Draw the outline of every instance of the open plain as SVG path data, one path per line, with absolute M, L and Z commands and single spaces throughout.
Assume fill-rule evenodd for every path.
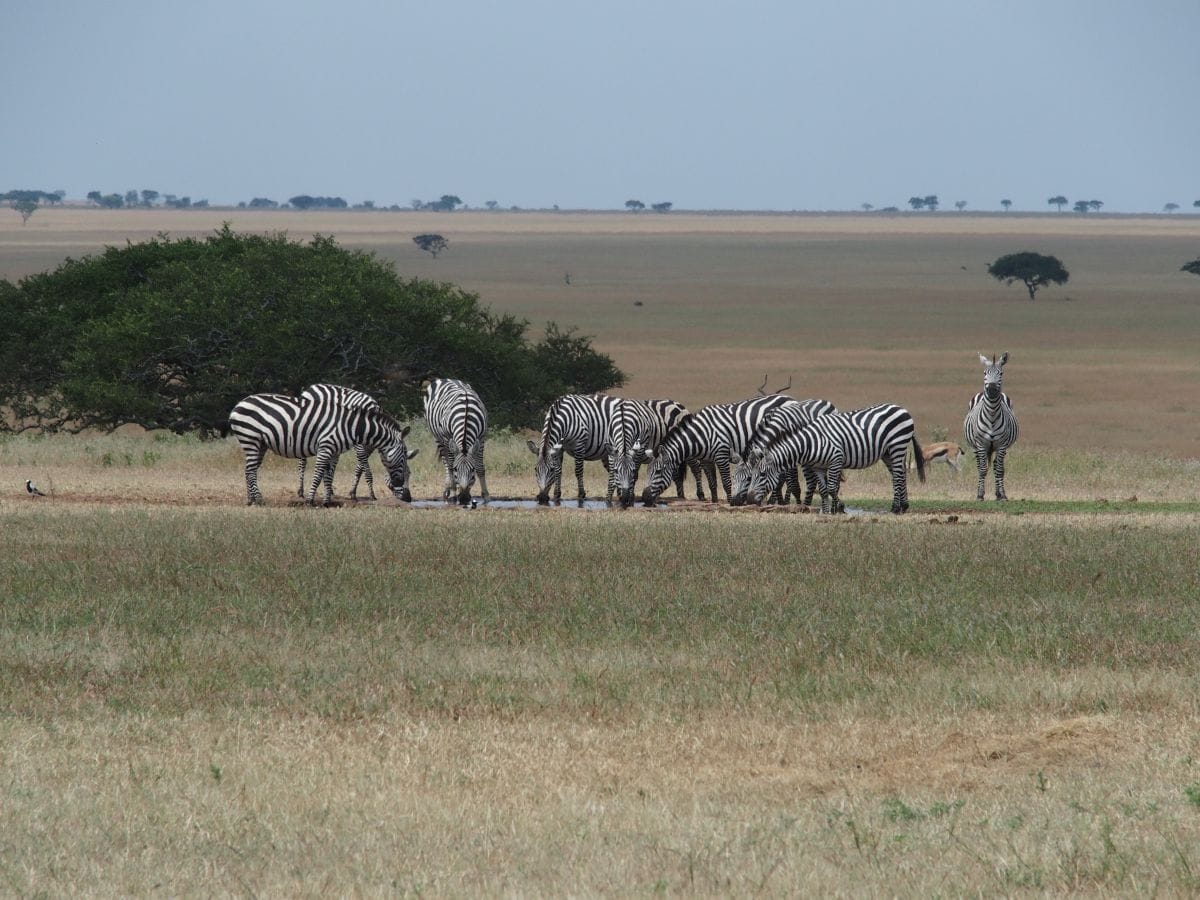
M 849 408 L 891 400 L 912 410 L 922 440 L 959 439 L 966 402 L 982 383 L 977 353 L 1011 352 L 1005 385 L 1021 417 L 1022 439 L 1009 456 L 1009 506 L 974 502 L 974 474 L 935 466 L 906 517 L 882 515 L 890 492 L 880 467 L 851 474 L 843 497 L 869 514 L 842 518 L 752 510 L 413 510 L 384 501 L 321 511 L 293 506 L 294 465 L 273 459 L 264 472 L 265 509 L 245 509 L 240 457 L 233 443 L 137 432 L 0 438 L 0 893 L 22 895 L 630 894 L 911 896 L 1056 892 L 1186 895 L 1200 891 L 1200 423 L 1200 280 L 1178 268 L 1200 254 L 1200 218 L 997 214 L 812 215 L 178 211 L 58 209 L 0 218 L 0 276 L 11 280 L 124 240 L 234 229 L 328 234 L 392 260 L 401 274 L 456 281 L 499 310 L 582 329 L 631 376 L 622 394 L 674 397 L 694 407 L 781 386 Z M 1028 249 L 1060 256 L 1072 278 L 1029 301 L 1022 286 L 996 283 L 984 269 L 998 255 Z M 532 496 L 531 457 L 520 434 L 500 434 L 488 445 L 489 483 L 496 496 Z M 441 486 L 427 433 L 416 429 L 415 494 L 434 497 Z M 410 237 L 433 230 L 451 239 L 436 261 L 414 248 Z M 589 492 L 602 491 L 599 466 L 589 463 Z M 26 477 L 51 496 L 27 497 Z

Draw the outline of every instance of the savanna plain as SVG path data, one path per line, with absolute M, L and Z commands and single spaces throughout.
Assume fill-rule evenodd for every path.
M 1011 353 L 1004 384 L 1021 418 L 1022 437 L 1008 458 L 1008 505 L 975 502 L 975 473 L 934 466 L 905 517 L 886 515 L 891 489 L 881 468 L 851 473 L 842 498 L 864 514 L 841 517 L 685 503 L 662 509 L 409 509 L 386 500 L 313 510 L 294 505 L 295 465 L 271 459 L 262 476 L 268 507 L 247 509 L 237 446 L 153 432 L 6 437 L 0 446 L 0 893 L 14 895 L 715 895 L 950 896 L 1040 893 L 1191 895 L 1200 891 L 1200 419 L 1197 415 L 1200 280 L 1178 268 L 1200 254 L 1200 218 L 914 214 L 877 216 L 524 213 L 315 213 L 64 209 L 0 218 L 0 276 L 13 279 L 126 240 L 234 229 L 329 235 L 393 261 L 402 274 L 457 282 L 499 310 L 581 328 L 631 376 L 621 394 L 674 397 L 694 407 L 782 387 L 848 408 L 888 401 L 910 408 L 922 440 L 960 440 L 965 404 L 982 383 L 977 354 Z M 998 255 L 1028 249 L 1060 256 L 1072 278 L 1029 299 L 984 271 Z M 488 480 L 493 496 L 533 496 L 528 434 L 497 433 L 488 445 Z M 441 495 L 430 439 L 417 422 L 414 494 Z M 431 230 L 451 239 L 437 260 L 417 251 L 410 237 Z M 591 463 L 587 490 L 602 493 L 601 469 Z M 344 500 L 351 459 L 336 478 Z M 27 497 L 26 477 L 50 495 Z

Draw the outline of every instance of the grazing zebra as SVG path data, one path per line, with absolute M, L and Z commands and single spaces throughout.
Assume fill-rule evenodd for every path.
M 924 457 L 917 439 L 913 420 L 907 409 L 891 404 L 883 404 L 850 412 L 829 414 L 817 417 L 790 434 L 801 435 L 810 431 L 829 440 L 841 455 L 836 481 L 833 476 L 833 460 L 821 447 L 817 438 L 796 437 L 797 447 L 779 451 L 779 459 L 792 458 L 802 466 L 807 465 L 816 470 L 829 468 L 828 479 L 834 481 L 831 489 L 836 510 L 838 482 L 843 468 L 862 469 L 882 460 L 891 474 L 893 487 L 892 512 L 899 514 L 908 510 L 906 455 L 907 445 L 911 442 L 917 462 L 917 471 L 920 481 L 926 481 Z M 756 445 L 750 449 L 750 456 L 766 456 L 767 447 Z M 781 471 L 771 486 L 775 487 L 786 473 Z M 769 446 L 779 447 L 779 440 Z M 810 452 L 816 455 L 811 458 L 805 454 Z
M 392 417 L 377 409 L 348 408 L 335 404 L 322 404 L 278 394 L 256 394 L 243 399 L 232 410 L 229 417 L 230 427 L 244 453 L 248 504 L 261 505 L 264 501 L 258 485 L 258 470 L 268 449 L 287 458 L 316 457 L 315 472 L 308 500 L 312 505 L 321 482 L 326 485 L 325 506 L 332 502 L 334 472 L 340 454 L 359 444 L 378 448 L 387 473 L 389 487 L 398 499 L 411 500 L 408 489 L 409 461 L 418 451 L 408 451 L 404 441 L 409 429 L 401 426 Z
M 608 455 L 609 482 L 606 501 L 610 503 L 615 489 L 623 508 L 633 503 L 633 493 L 641 463 L 654 451 L 661 433 L 662 422 L 646 402 L 622 398 L 615 398 L 609 409 L 608 423 L 610 440 Z M 677 465 L 672 471 L 672 476 L 680 470 Z
M 618 398 L 605 395 L 563 395 L 552 403 L 545 417 L 540 443 L 529 440 L 527 446 L 536 458 L 534 473 L 538 488 L 537 501 L 544 504 L 550 502 L 550 489 L 554 488 L 554 502 L 561 502 L 563 462 L 564 453 L 574 457 L 579 501 L 586 499 L 583 471 L 585 461 L 601 460 L 607 469 L 610 442 L 608 424 L 609 408 Z M 666 433 L 688 410 L 681 404 L 665 398 L 645 401 L 662 422 L 654 444 L 655 448 Z M 692 471 L 696 479 L 698 499 L 704 499 L 699 465 L 693 464 Z M 683 473 L 681 469 L 676 480 L 678 496 L 683 497 Z
M 769 411 L 762 419 L 748 442 L 747 452 L 753 454 L 756 447 L 765 447 L 781 434 L 796 431 L 819 416 L 839 412 L 832 402 L 821 399 L 807 399 L 802 401 L 781 405 Z M 802 501 L 805 506 L 811 505 L 814 494 L 818 487 L 818 481 L 811 467 L 801 466 L 806 481 L 806 490 Z M 739 479 L 735 468 L 731 504 L 738 505 L 746 501 L 746 483 L 744 478 Z M 795 470 L 786 474 L 786 482 L 790 493 L 801 503 L 801 496 Z
M 381 411 L 379 403 L 372 397 L 366 393 L 342 386 L 327 384 L 314 384 L 302 391 L 298 399 L 321 403 L 336 403 L 348 408 L 374 409 Z M 349 495 L 351 499 L 357 499 L 357 489 L 361 479 L 365 473 L 370 500 L 375 500 L 376 496 L 373 487 L 373 475 L 368 462 L 369 455 L 376 448 L 357 444 L 354 448 L 357 462 L 354 481 Z M 305 478 L 307 458 L 302 456 L 298 463 L 299 486 L 297 492 L 299 497 L 303 498 L 305 494 Z
M 652 455 L 647 485 L 642 498 L 645 505 L 653 505 L 670 482 L 682 463 L 695 460 L 713 464 L 719 473 L 727 499 L 731 498 L 730 462 L 732 454 L 744 454 L 750 438 L 765 415 L 771 410 L 796 401 L 787 395 L 773 394 L 730 404 L 710 405 L 682 418 L 663 440 L 657 452 Z M 712 484 L 713 501 L 717 499 L 715 484 Z
M 803 467 L 807 478 L 811 478 L 821 495 L 821 513 L 845 512 L 838 499 L 838 492 L 846 458 L 841 445 L 829 432 L 818 427 L 810 427 L 812 419 L 795 430 L 778 430 L 768 439 L 755 441 L 749 453 L 744 459 L 735 455 L 734 503 L 739 505 L 747 500 L 760 505 L 785 480 L 796 482 L 796 467 Z M 811 505 L 811 498 L 805 505 Z
M 1018 422 L 1009 397 L 1001 390 L 1004 367 L 1010 355 L 1005 351 L 998 360 L 994 357 L 990 360 L 980 353 L 979 358 L 984 367 L 984 390 L 973 397 L 964 421 L 964 432 L 967 444 L 974 449 L 978 469 L 977 500 L 983 501 L 988 465 L 994 454 L 994 470 L 995 496 L 997 501 L 1007 501 L 1004 484 L 1005 456 L 1010 446 L 1016 442 L 1019 433 Z
M 480 397 L 468 383 L 456 379 L 440 378 L 424 382 L 424 410 L 427 423 L 437 443 L 439 455 L 446 467 L 447 474 L 442 498 L 449 501 L 452 489 L 456 490 L 458 502 L 465 506 L 470 502 L 470 491 L 477 477 L 481 486 L 482 498 L 485 503 L 490 499 L 486 478 L 484 455 L 487 426 L 487 411 Z

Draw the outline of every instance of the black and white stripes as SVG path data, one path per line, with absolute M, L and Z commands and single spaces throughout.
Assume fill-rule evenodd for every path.
M 470 502 L 470 491 L 477 477 L 480 483 L 482 499 L 486 502 L 489 498 L 484 460 L 484 452 L 487 428 L 487 411 L 480 397 L 468 383 L 457 379 L 439 378 L 424 383 L 424 409 L 426 421 L 436 443 L 447 472 L 442 498 L 449 500 L 453 491 L 459 503 L 465 505 Z
M 990 360 L 980 353 L 979 358 L 984 367 L 984 390 L 973 397 L 964 420 L 964 433 L 967 444 L 974 449 L 978 469 L 977 500 L 983 501 L 988 466 L 994 455 L 993 463 L 996 501 L 1007 500 L 1004 481 L 1006 452 L 1017 440 L 1019 432 L 1018 422 L 1009 398 L 1002 390 L 1003 369 L 1010 355 L 1005 351 L 998 360 L 994 357 Z
M 408 453 L 404 440 L 408 430 L 377 408 L 347 407 L 335 402 L 320 402 L 311 397 L 294 397 L 278 394 L 256 394 L 243 399 L 230 412 L 229 425 L 244 454 L 248 503 L 252 505 L 262 504 L 263 498 L 258 485 L 258 470 L 268 450 L 289 458 L 316 457 L 315 473 L 307 501 L 314 503 L 317 490 L 321 483 L 326 485 L 325 504 L 332 501 L 334 472 L 340 454 L 358 445 L 379 449 L 388 477 L 389 487 L 399 499 L 408 499 L 408 461 L 416 452 Z

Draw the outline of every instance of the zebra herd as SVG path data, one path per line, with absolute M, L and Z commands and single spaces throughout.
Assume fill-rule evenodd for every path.
M 631 506 L 641 465 L 649 467 L 641 502 L 652 506 L 673 482 L 681 499 L 687 472 L 693 475 L 697 499 L 705 499 L 703 476 L 713 502 L 718 499 L 717 477 L 731 505 L 794 500 L 808 506 L 819 492 L 822 513 L 844 511 L 838 495 L 845 469 L 862 469 L 882 460 L 892 478 L 894 514 L 908 511 L 906 454 L 911 444 L 919 480 L 925 481 L 925 462 L 911 414 L 901 406 L 886 403 L 843 413 L 826 399 L 797 399 L 778 392 L 733 403 L 708 405 L 693 413 L 675 400 L 636 400 L 599 394 L 560 396 L 547 411 L 539 441 L 529 440 L 540 503 L 561 502 L 564 456 L 573 457 L 579 501 L 584 501 L 583 462 L 600 459 L 608 473 L 606 501 Z M 418 453 L 404 444 L 409 432 L 365 393 L 334 385 L 316 384 L 294 396 L 258 393 L 239 402 L 229 414 L 230 428 L 243 450 L 248 503 L 262 504 L 257 473 L 267 450 L 299 461 L 300 495 L 303 499 L 306 458 L 315 456 L 315 472 L 306 500 L 315 505 L 318 488 L 324 483 L 326 506 L 332 501 L 334 472 L 341 453 L 354 448 L 358 464 L 350 498 L 356 498 L 360 478 L 365 474 L 371 499 L 376 498 L 367 457 L 377 449 L 384 464 L 388 487 L 399 501 L 411 502 L 409 461 Z M 476 479 L 484 501 L 489 500 L 484 455 L 488 419 L 485 404 L 472 387 L 461 379 L 437 378 L 423 384 L 424 414 L 446 472 L 442 499 L 468 505 Z M 979 471 L 977 499 L 983 500 L 987 467 L 994 458 L 996 500 L 1004 500 L 1004 457 L 1019 433 L 1011 401 L 1000 389 L 1007 352 L 996 358 L 979 357 L 985 368 L 984 389 L 973 397 L 964 424 L 966 441 L 974 449 Z

